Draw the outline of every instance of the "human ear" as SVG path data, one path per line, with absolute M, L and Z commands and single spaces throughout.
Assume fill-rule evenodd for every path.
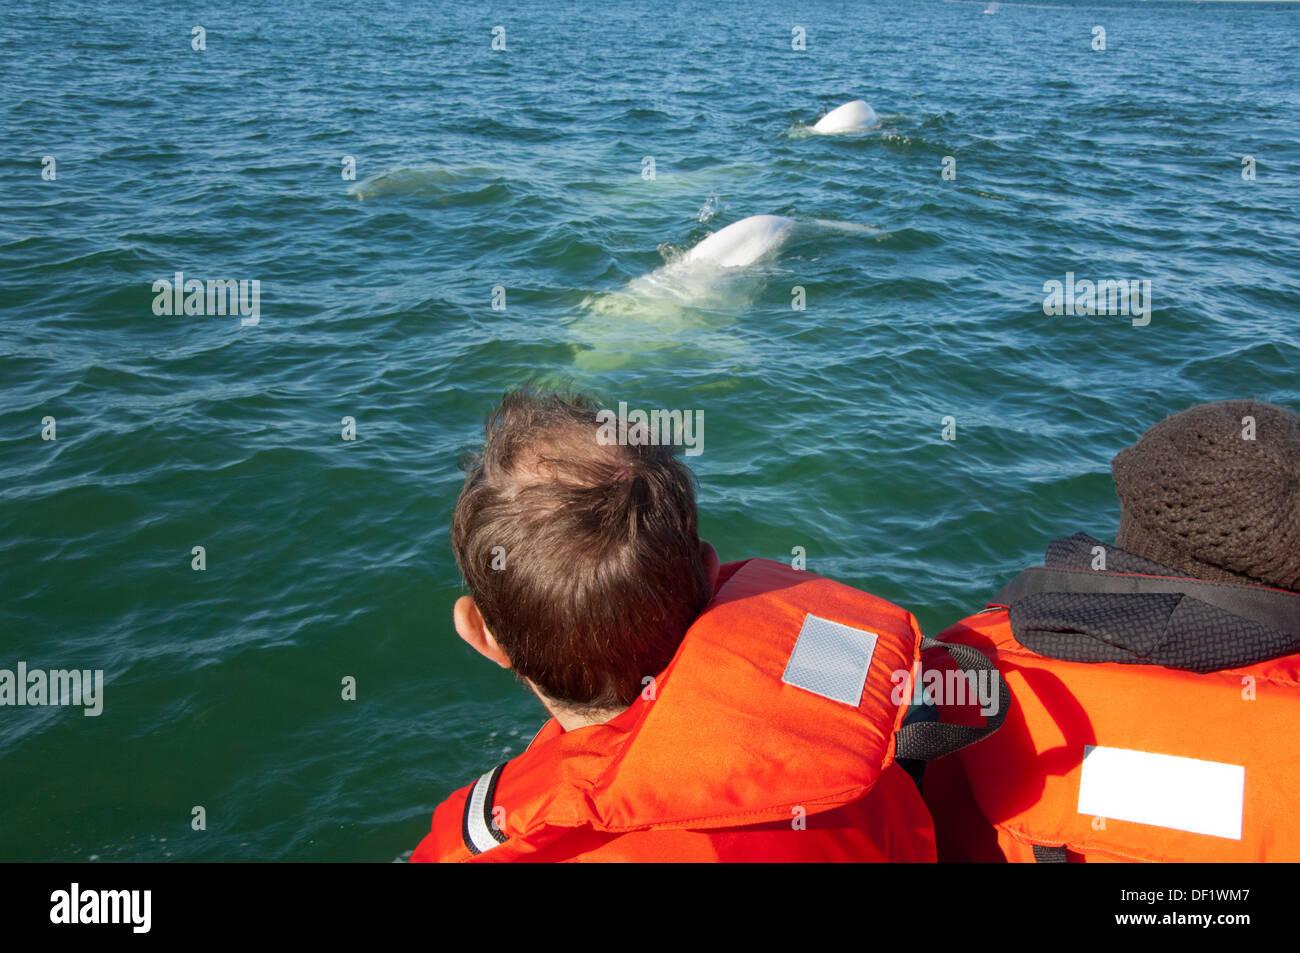
M 511 668 L 512 664 L 507 654 L 503 651 L 486 625 L 473 599 L 467 596 L 462 596 L 456 601 L 453 611 L 453 618 L 456 631 L 465 642 L 486 658 L 507 669 Z
M 701 551 L 705 564 L 709 582 L 710 591 L 716 590 L 719 573 L 719 557 L 714 547 L 708 542 L 701 540 L 700 545 Z

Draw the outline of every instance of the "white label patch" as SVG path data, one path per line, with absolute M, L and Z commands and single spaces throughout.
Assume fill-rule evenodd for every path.
M 1078 813 L 1237 840 L 1242 836 L 1245 770 L 1243 766 L 1101 746 L 1085 746 L 1078 802 Z
M 786 683 L 856 708 L 860 703 L 870 664 L 878 638 L 877 634 L 807 614 L 782 679 Z

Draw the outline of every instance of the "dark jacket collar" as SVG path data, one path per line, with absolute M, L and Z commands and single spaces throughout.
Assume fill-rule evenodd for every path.
M 1126 592 L 1076 591 L 1080 586 L 1057 592 L 1048 583 L 1007 587 L 1018 594 L 1008 603 L 1009 619 L 1016 640 L 1038 654 L 1069 661 L 1159 665 L 1201 673 L 1236 668 L 1300 652 L 1300 597 L 1283 591 L 1225 583 L 1205 584 L 1180 572 L 1080 533 L 1051 543 L 1044 560 L 1047 568 L 1080 573 L 1082 577 L 1125 575 Z M 1209 585 L 1231 597 L 1247 589 L 1252 600 L 1275 603 L 1264 617 L 1233 607 L 1240 599 L 1226 598 L 1213 602 L 1197 597 L 1197 589 Z M 1137 577 L 1159 577 L 1147 584 Z M 1188 580 L 1183 592 L 1177 580 Z

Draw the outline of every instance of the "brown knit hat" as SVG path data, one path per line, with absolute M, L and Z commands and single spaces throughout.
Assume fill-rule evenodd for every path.
M 1236 400 L 1199 405 L 1168 418 L 1149 429 L 1134 446 L 1121 451 L 1112 462 L 1112 472 L 1122 507 L 1116 546 L 1201 579 L 1250 583 L 1300 591 L 1300 415 L 1280 406 L 1254 401 Z M 1247 439 L 1247 416 L 1254 419 L 1254 440 Z

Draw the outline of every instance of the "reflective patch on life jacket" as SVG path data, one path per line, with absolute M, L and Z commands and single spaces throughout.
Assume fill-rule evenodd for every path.
M 1089 745 L 1085 747 L 1077 809 L 1079 813 L 1235 840 L 1242 839 L 1245 770 L 1244 766 L 1124 749 Z
M 856 708 L 860 704 L 869 668 L 878 638 L 878 634 L 807 614 L 781 681 L 821 696 Z
M 462 826 L 462 835 L 466 848 L 476 855 L 491 849 L 508 840 L 508 836 L 493 820 L 493 798 L 500 775 L 505 765 L 502 764 L 482 775 L 475 783 L 466 801 Z

